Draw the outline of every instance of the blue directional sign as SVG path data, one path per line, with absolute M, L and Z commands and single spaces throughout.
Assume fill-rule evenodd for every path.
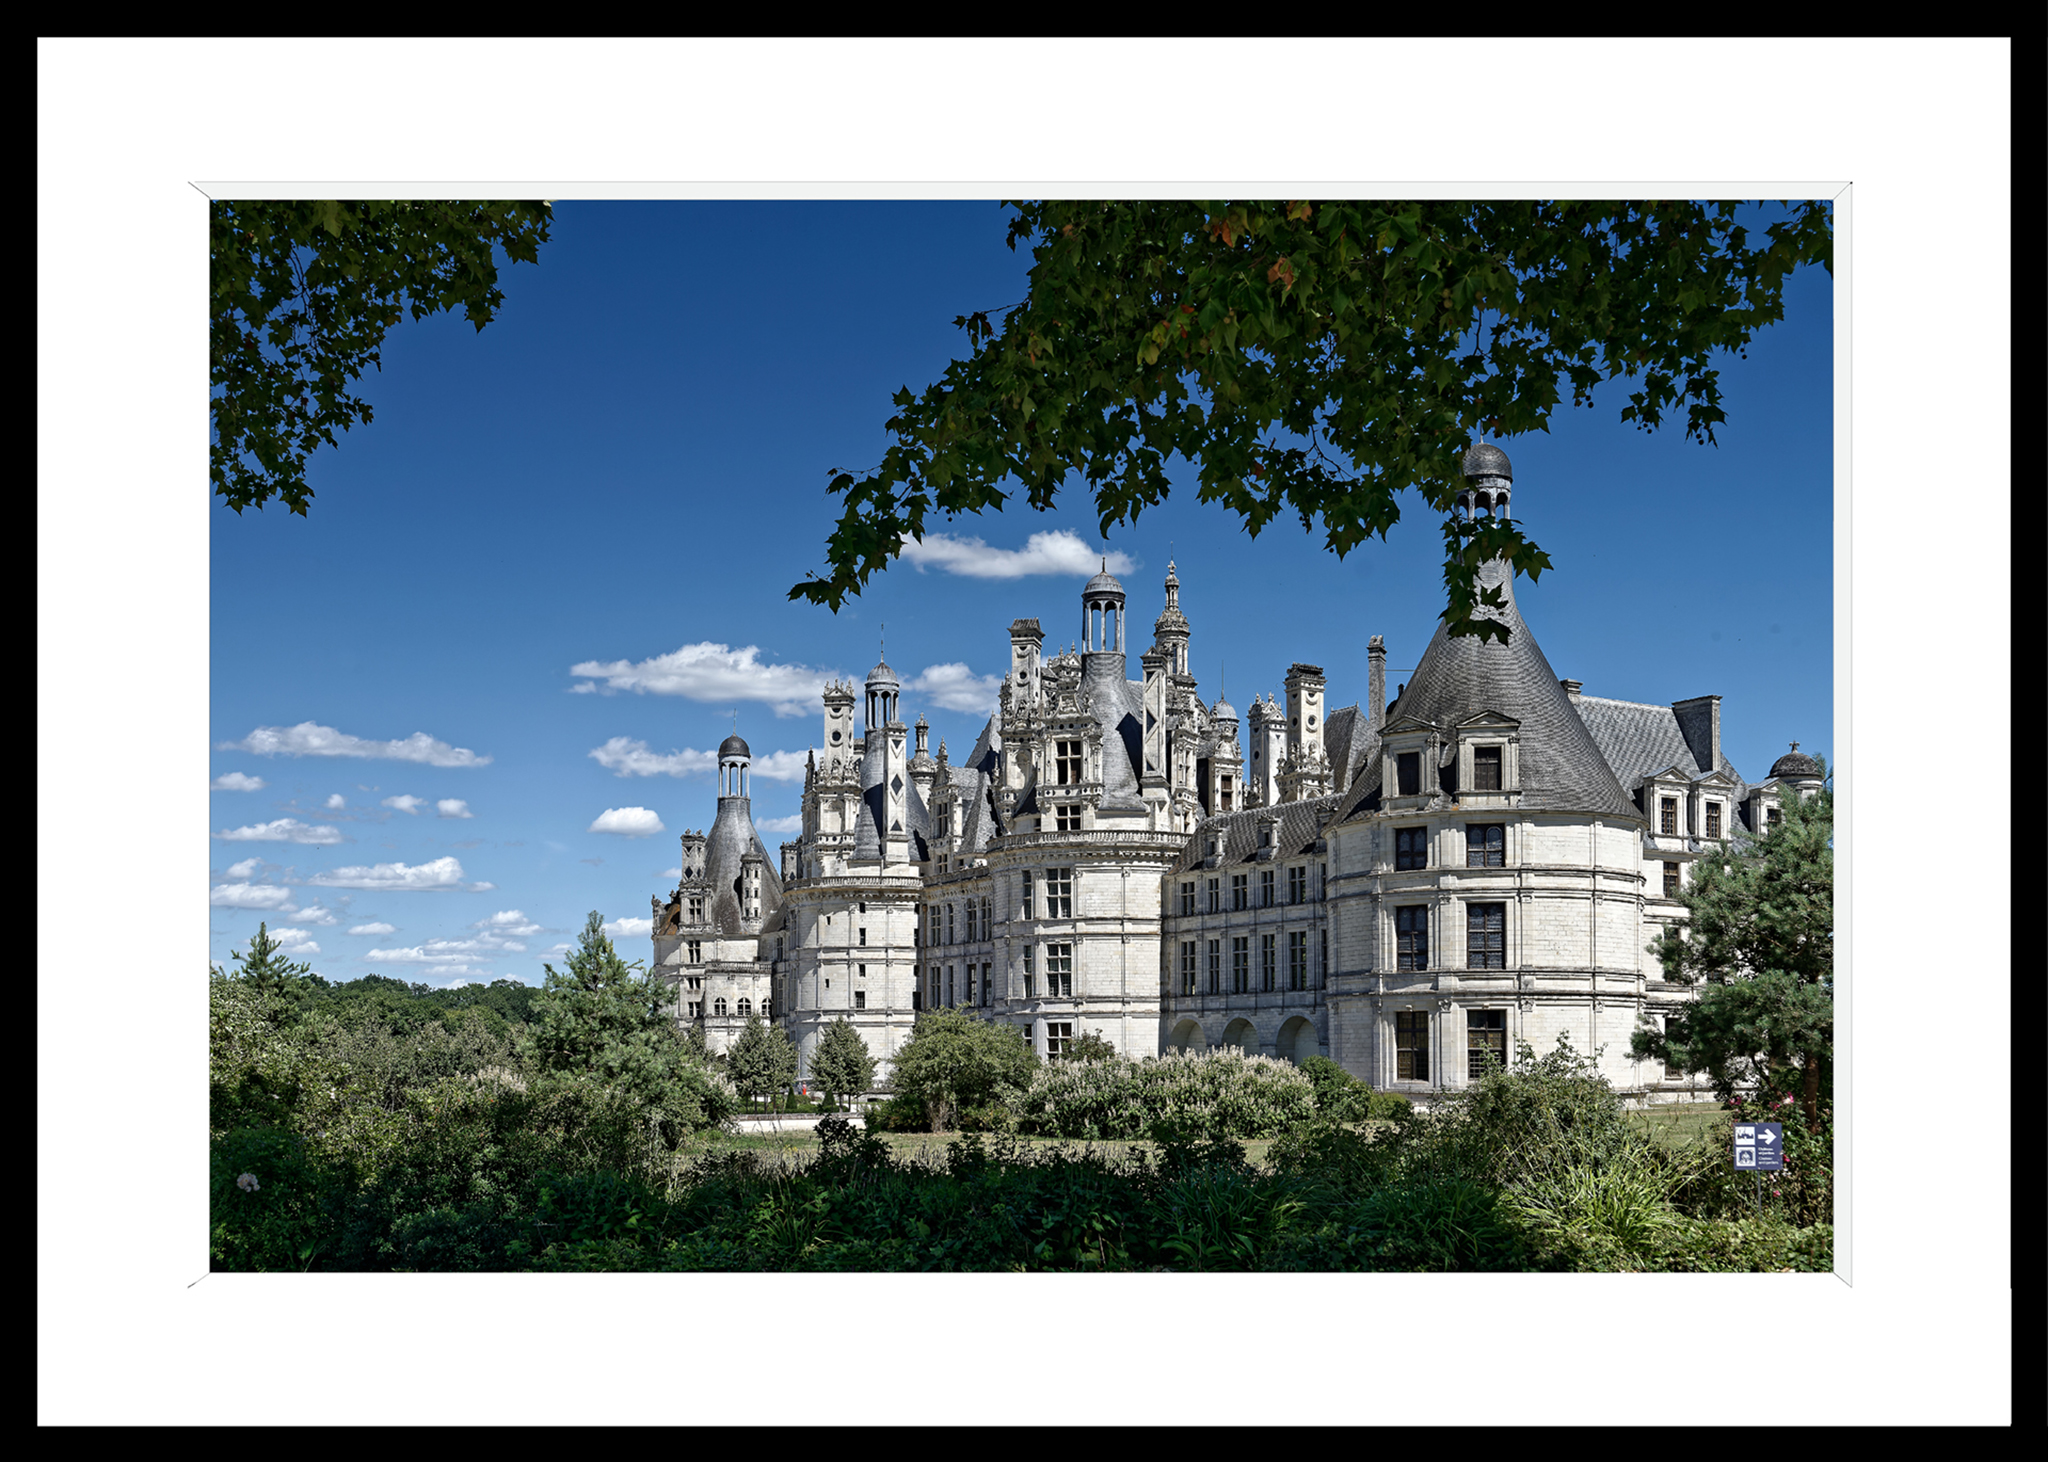
M 1782 1123 L 1749 1123 L 1739 1122 L 1734 1124 L 1733 1157 L 1735 1168 L 1760 1172 L 1775 1172 L 1783 1169 Z

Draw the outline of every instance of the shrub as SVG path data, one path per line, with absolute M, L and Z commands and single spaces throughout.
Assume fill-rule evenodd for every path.
M 1300 1062 L 1300 1068 L 1313 1084 L 1317 1114 L 1333 1121 L 1357 1121 L 1369 1116 L 1369 1101 L 1374 1094 L 1369 1086 L 1353 1076 L 1332 1060 L 1319 1056 L 1311 1056 Z
M 1213 1051 L 1138 1059 L 1117 1058 L 1081 1064 L 1061 1063 L 1044 1068 L 1016 1104 L 1019 1130 L 1028 1134 L 1097 1140 L 1139 1138 L 1165 1126 L 1186 1139 L 1267 1137 L 1314 1116 L 1314 1090 L 1309 1078 L 1291 1063 L 1223 1048 Z
M 1027 1087 L 1039 1062 L 1033 1050 L 1021 1041 L 1016 1027 L 982 1020 L 960 1009 L 943 1007 L 919 1013 L 910 1038 L 894 1057 L 892 1080 L 898 1095 L 923 1105 L 927 1130 L 950 1131 L 959 1108 L 1008 1102 Z

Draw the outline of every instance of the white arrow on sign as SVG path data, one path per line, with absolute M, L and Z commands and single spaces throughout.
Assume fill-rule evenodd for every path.
M 1758 1135 L 1758 1140 L 1767 1144 L 1772 1143 L 1778 1140 L 1777 1134 L 1776 1134 L 1767 1129 L 1762 1131 Z

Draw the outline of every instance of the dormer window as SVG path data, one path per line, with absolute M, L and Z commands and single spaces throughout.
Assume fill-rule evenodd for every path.
M 1402 752 L 1396 756 L 1398 796 L 1420 795 L 1421 757 L 1419 752 Z
M 1473 748 L 1474 791 L 1499 791 L 1503 789 L 1502 772 L 1503 747 L 1499 746 L 1481 746 Z
M 1705 808 L 1705 835 L 1710 838 L 1719 838 L 1722 834 L 1722 814 L 1721 805 L 1717 802 L 1708 802 Z
M 1678 831 L 1677 822 L 1678 799 L 1671 797 L 1660 798 L 1660 820 L 1659 824 L 1660 836 L 1676 836 Z
M 1078 740 L 1061 740 L 1057 742 L 1056 765 L 1058 783 L 1062 785 L 1076 785 L 1082 781 L 1082 742 Z
M 1775 806 L 1771 806 L 1766 809 L 1766 831 L 1774 831 L 1780 827 L 1782 822 L 1782 808 Z

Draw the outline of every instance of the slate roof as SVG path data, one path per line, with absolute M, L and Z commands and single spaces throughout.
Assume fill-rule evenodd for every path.
M 1479 712 L 1495 711 L 1520 723 L 1521 806 L 1534 810 L 1574 811 L 1635 818 L 1641 816 L 1576 711 L 1515 605 L 1511 574 L 1497 560 L 1480 571 L 1482 588 L 1501 587 L 1505 602 L 1501 617 L 1511 632 L 1508 642 L 1449 636 L 1441 623 L 1387 719 L 1414 717 L 1447 729 Z M 1379 806 L 1381 766 L 1378 756 L 1367 756 L 1352 789 L 1347 815 Z
M 1339 793 L 1307 801 L 1284 803 L 1275 808 L 1252 808 L 1221 814 L 1202 820 L 1171 872 L 1178 873 L 1203 866 L 1209 837 L 1220 831 L 1225 839 L 1217 867 L 1240 865 L 1253 861 L 1258 849 L 1259 828 L 1274 811 L 1281 815 L 1274 842 L 1274 860 L 1286 860 L 1309 850 L 1329 823 L 1347 807 L 1347 798 Z
M 721 937 L 740 937 L 744 932 L 739 897 L 742 859 L 750 849 L 762 858 L 762 910 L 765 921 L 781 906 L 782 892 L 777 864 L 769 855 L 751 821 L 749 798 L 728 796 L 719 798 L 715 820 L 706 837 L 705 877 L 711 891 L 710 918 Z
M 1356 704 L 1328 712 L 1324 728 L 1325 753 L 1332 769 L 1336 792 L 1348 785 L 1353 740 L 1366 726 L 1366 721 Z
M 877 734 L 867 736 L 862 763 L 862 798 L 855 824 L 852 857 L 878 859 L 883 855 L 878 823 L 883 809 L 882 771 L 885 755 L 884 736 Z M 914 780 L 908 777 L 906 764 L 904 780 L 904 791 L 910 847 L 907 855 L 912 862 L 929 859 L 929 840 L 932 834 L 931 816 Z
M 1672 706 L 1634 703 L 1582 695 L 1575 704 L 1580 718 L 1622 788 L 1633 794 L 1645 777 L 1676 766 L 1692 780 L 1706 774 L 1703 757 L 1707 750 L 1704 734 L 1696 727 L 1697 747 L 1685 734 L 1685 727 Z M 1737 802 L 1747 795 L 1747 785 L 1723 755 L 1717 769 L 1735 779 Z

